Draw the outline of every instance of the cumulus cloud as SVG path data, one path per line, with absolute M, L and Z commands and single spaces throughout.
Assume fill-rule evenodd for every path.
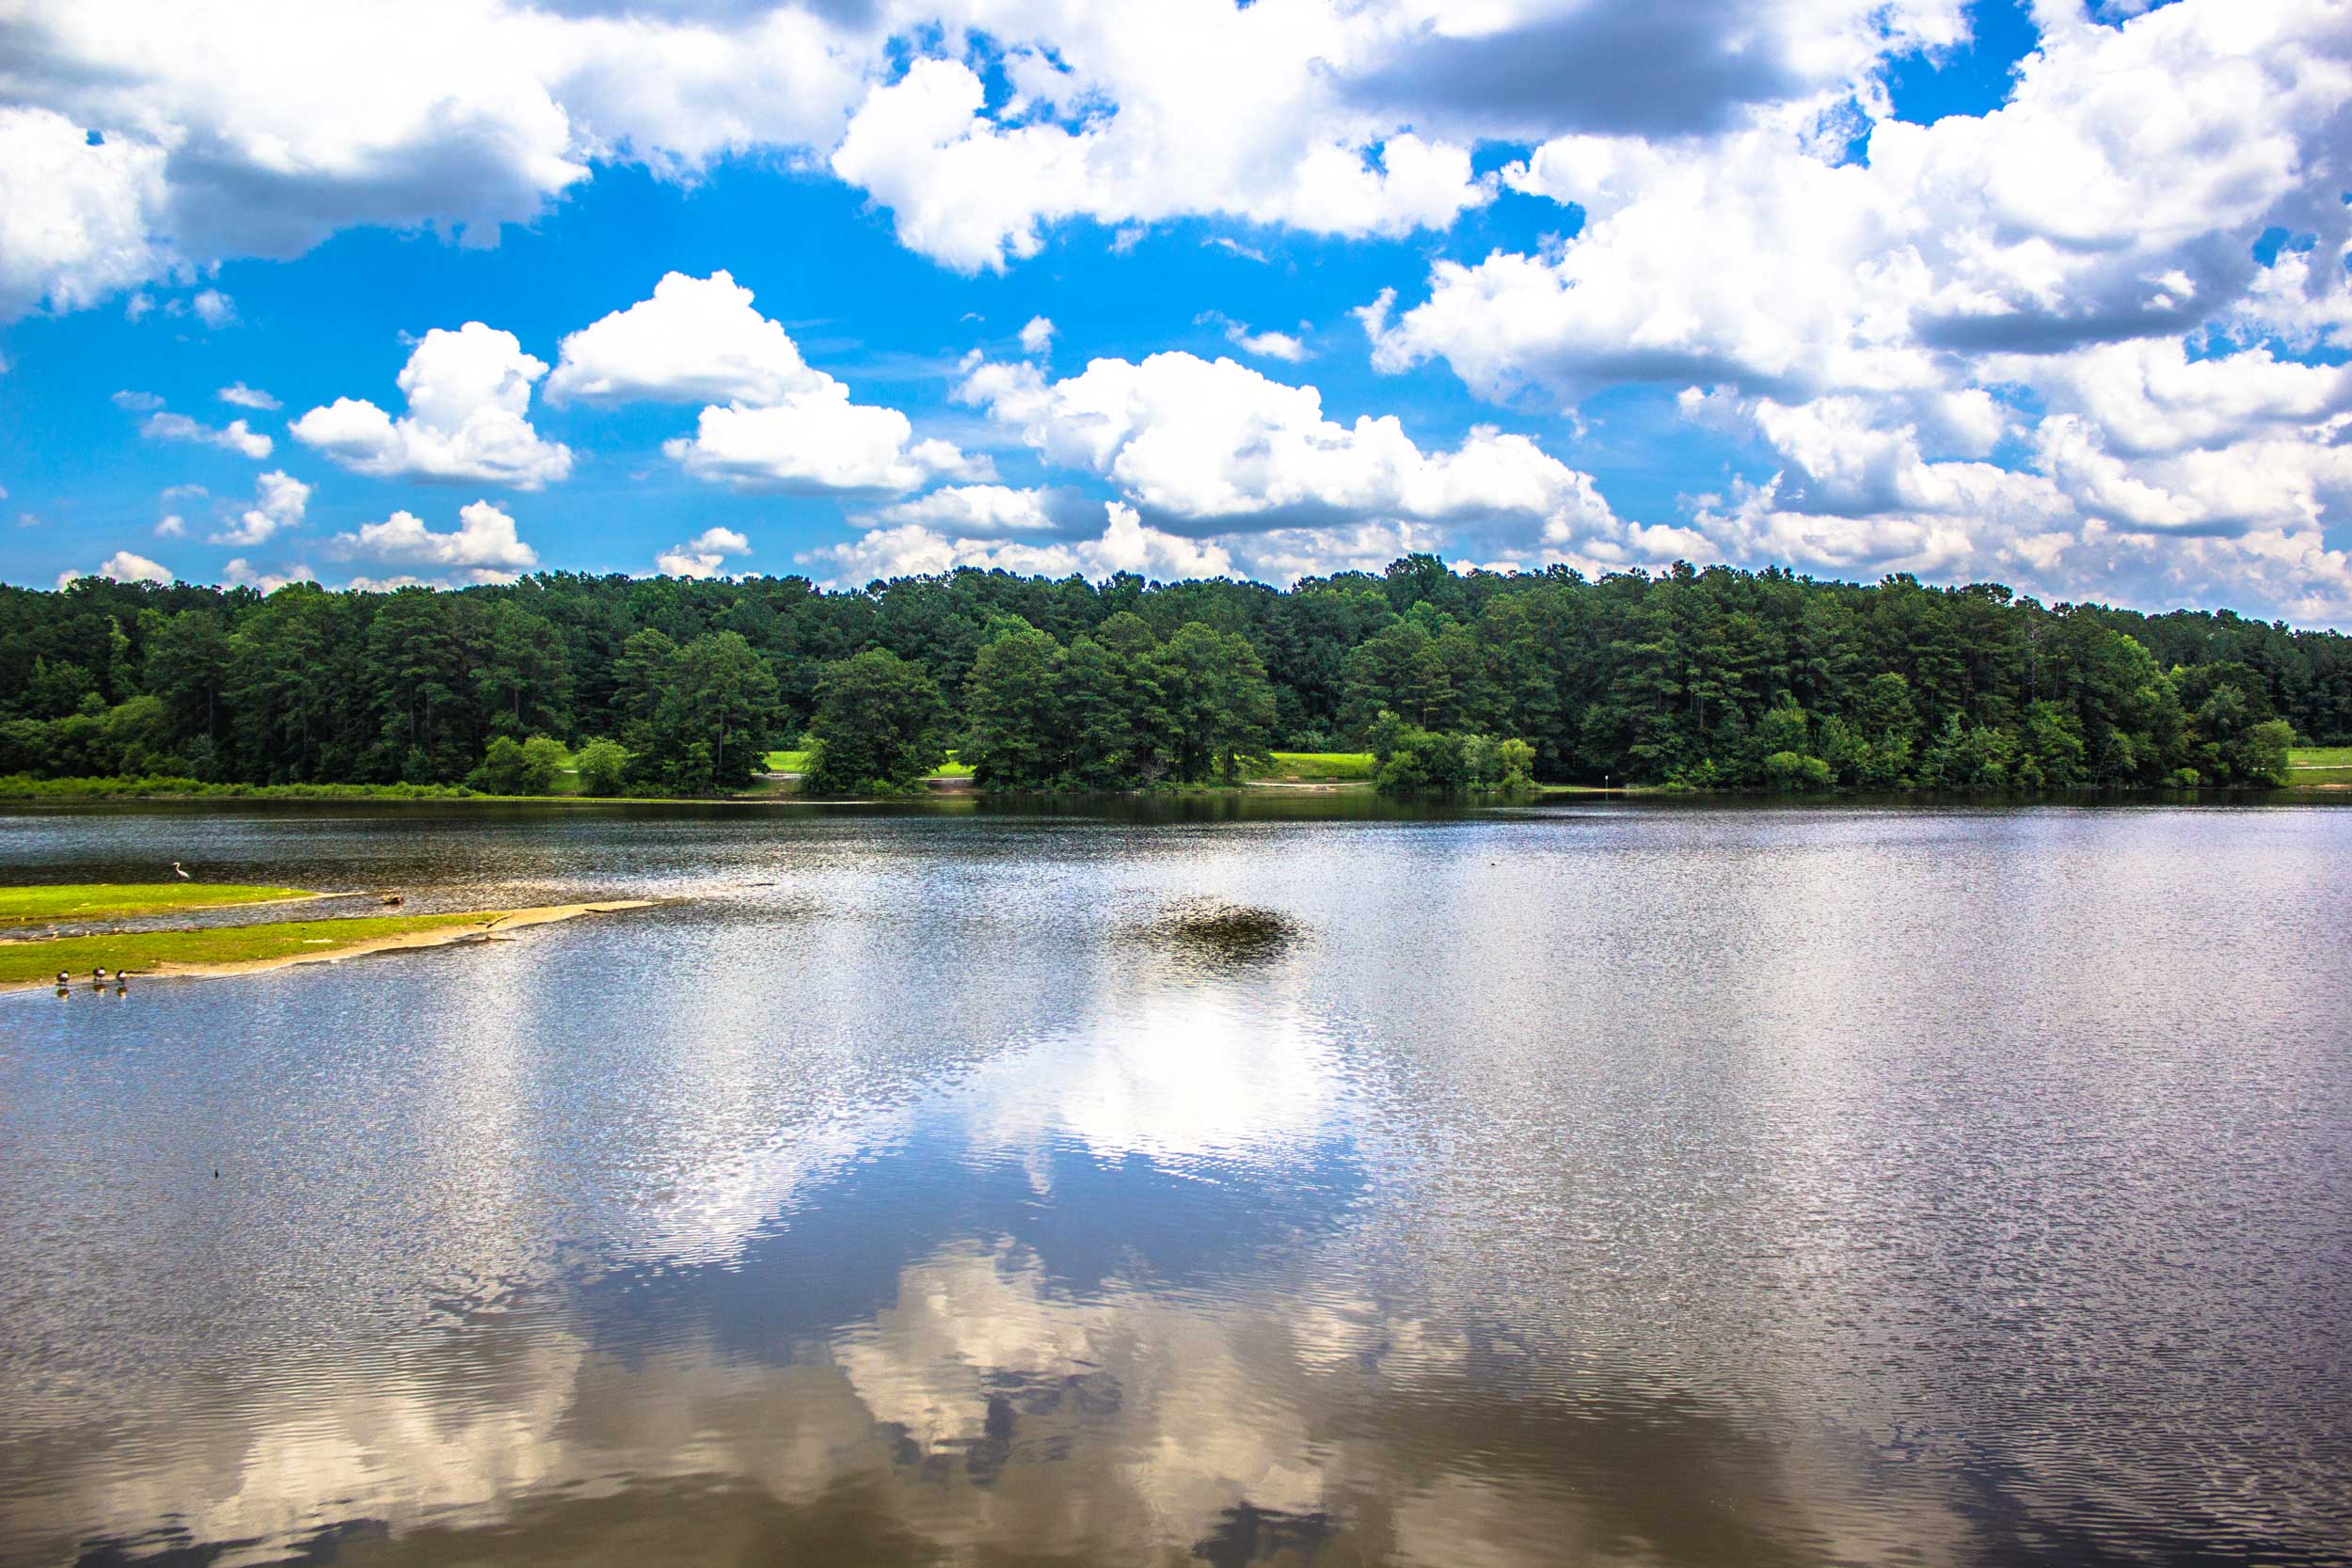
M 901 243 L 961 271 L 998 270 L 1041 249 L 1044 226 L 1076 216 L 1108 224 L 1220 213 L 1326 234 L 1394 235 L 1444 225 L 1492 197 L 1492 185 L 1472 176 L 1468 147 L 1427 140 L 1402 127 L 1382 132 L 1322 111 L 1327 89 L 1309 64 L 1349 39 L 1345 22 L 1323 8 L 1190 6 L 1075 11 L 1062 18 L 1054 41 L 1062 71 L 1033 85 L 1062 102 L 1112 105 L 1073 126 L 1053 119 L 987 114 L 984 82 L 964 61 L 927 56 L 863 99 L 829 164 L 891 210 Z
M 184 520 L 179 514 L 167 514 L 158 521 L 152 531 L 155 536 L 161 538 L 176 538 L 184 537 L 186 531 Z
M 882 19 L 847 30 L 810 8 L 752 6 L 582 16 L 494 0 L 379 10 L 319 8 L 206 9 L 151 0 L 76 0 L 16 8 L 6 24 L 1 72 L 13 106 L 0 110 L 0 314 L 83 306 L 149 279 L 179 277 L 226 256 L 294 256 L 345 226 L 444 227 L 469 243 L 494 243 L 501 224 L 531 221 L 600 161 L 637 161 L 670 178 L 688 178 L 720 154 L 755 148 L 829 146 L 884 42 Z
M 1423 451 L 1391 415 L 1340 424 L 1325 417 L 1317 388 L 1277 382 L 1234 361 L 1163 352 L 1139 362 L 1098 358 L 1077 376 L 1049 384 L 1032 364 L 972 363 L 956 395 L 985 407 L 1051 462 L 1101 475 L 1155 525 L 1198 534 L 1396 519 L 1479 528 L 1524 541 L 1562 546 L 1617 535 L 1621 528 L 1587 475 L 1570 468 L 1522 436 L 1480 427 L 1452 451 Z
M 2010 103 L 1985 117 L 1950 116 L 1928 127 L 1884 119 L 1869 131 L 1867 164 L 1825 158 L 1804 126 L 1768 123 L 1677 143 L 1581 135 L 1549 141 L 1503 176 L 1516 190 L 1584 208 L 1584 230 L 1552 251 L 1437 264 L 1426 299 L 1392 319 L 1385 301 L 1365 313 L 1379 365 L 1391 371 L 1438 356 L 1485 396 L 1540 386 L 1569 401 L 1620 380 L 1721 382 L 1785 400 L 1837 392 L 1888 393 L 1946 384 L 1959 356 L 2008 350 L 2039 354 L 2137 337 L 2177 335 L 2221 310 L 2256 282 L 2250 245 L 2268 224 L 2314 230 L 2342 246 L 2348 222 L 2337 192 L 2352 127 L 2352 51 L 2332 6 L 2312 0 L 2246 15 L 2214 4 L 2171 6 L 2117 28 L 2059 23 L 2024 64 Z
M 665 442 L 664 453 L 695 477 L 742 487 L 804 493 L 896 494 L 940 480 L 990 478 L 990 465 L 941 440 L 914 438 L 911 422 L 896 408 L 852 404 L 847 385 L 808 365 L 781 325 L 757 313 L 752 293 L 722 270 L 705 280 L 671 272 L 649 297 L 564 338 L 548 390 L 550 401 L 708 403 L 700 412 L 694 434 Z
M 436 533 L 412 513 L 398 509 L 384 522 L 362 525 L 357 531 L 335 534 L 331 547 L 340 558 L 437 570 L 443 582 L 506 583 L 538 564 L 537 552 L 518 538 L 514 517 L 485 499 L 460 508 L 458 529 Z
M 722 574 L 727 556 L 752 553 L 748 539 L 740 531 L 714 526 L 687 543 L 669 547 L 656 555 L 656 569 L 661 575 L 707 580 Z
M 141 423 L 140 434 L 147 438 L 186 441 L 218 446 L 257 461 L 269 457 L 275 446 L 270 436 L 252 431 L 243 418 L 231 420 L 226 427 L 209 427 L 184 415 L 167 411 L 158 411 L 149 415 Z
M 1949 579 L 2000 579 L 2057 597 L 2108 596 L 2144 603 L 2246 604 L 2249 600 L 2312 620 L 2352 618 L 2352 576 L 2327 539 L 2328 521 L 2352 504 L 2352 412 L 2315 413 L 2342 402 L 2324 378 L 2279 377 L 2266 354 L 2182 364 L 2158 348 L 2100 349 L 2042 368 L 2059 392 L 2052 412 L 2021 427 L 2026 451 L 2013 467 L 1947 454 L 1919 424 L 1893 420 L 1870 399 L 1834 396 L 1790 406 L 1766 399 L 1736 404 L 1736 411 L 1784 461 L 1770 479 L 1702 498 L 1693 521 L 1713 554 L 1740 560 L 1772 560 L 1857 576 L 1899 569 Z M 2062 404 L 2088 404 L 2115 398 L 2152 416 L 2126 435 Z
M 234 303 L 230 296 L 215 289 L 207 288 L 199 292 L 189 301 L 189 309 L 208 327 L 216 329 L 236 324 L 238 317 Z
M 280 401 L 264 390 L 250 388 L 240 381 L 217 390 L 216 396 L 220 401 L 235 405 L 261 411 L 276 411 L 282 407 Z
M 870 515 L 879 523 L 893 525 L 915 524 L 929 530 L 982 538 L 1051 531 L 1065 526 L 1079 513 L 1091 514 L 1093 506 L 1068 491 L 1015 488 L 999 484 L 947 485 L 914 499 L 881 508 Z
M 1253 333 L 1248 324 L 1227 317 L 1220 311 L 1210 310 L 1195 317 L 1195 325 L 1219 325 L 1228 341 L 1252 356 L 1272 358 L 1291 363 L 1301 362 L 1311 356 L 1311 352 L 1302 339 L 1292 334 L 1272 330 Z
M 1104 507 L 1105 525 L 1100 536 L 1047 544 L 946 535 L 915 521 L 871 529 L 859 539 L 798 554 L 795 561 L 824 572 L 828 582 L 848 587 L 899 577 L 934 575 L 967 566 L 1059 578 L 1074 574 L 1099 579 L 1126 571 L 1161 580 L 1241 575 L 1223 546 L 1169 533 L 1146 526 L 1133 508 L 1113 501 Z
M 734 403 L 702 409 L 694 436 L 665 442 L 663 452 L 695 477 L 744 488 L 803 493 L 898 493 L 942 479 L 982 479 L 993 476 L 986 458 L 967 456 L 951 444 L 935 438 L 915 440 L 907 416 L 891 407 L 851 404 L 848 387 L 827 376 L 822 386 L 767 406 Z
M 58 577 L 56 586 L 62 590 L 85 574 L 122 582 L 148 582 L 167 585 L 175 580 L 175 575 L 154 561 L 126 550 L 118 550 L 88 574 L 67 571 Z
M 1436 263 L 1422 301 L 1403 309 L 1387 293 L 1359 311 L 1381 370 L 1440 359 L 1483 397 L 1510 400 L 1533 388 L 1568 404 L 1629 380 L 1676 388 L 1695 423 L 1753 438 L 1780 460 L 1778 470 L 1702 499 L 1689 519 L 1707 555 L 1855 573 L 1890 569 L 2002 579 L 2059 595 L 2249 604 L 2342 620 L 2352 605 L 2328 530 L 2344 510 L 2352 371 L 2303 360 L 2352 323 L 2345 177 L 2352 165 L 2352 34 L 2323 0 L 2291 0 L 2254 11 L 2189 0 L 2107 26 L 2063 4 L 2035 8 L 2042 38 L 1999 109 L 1919 124 L 1863 119 L 1867 160 L 1850 162 L 1820 120 L 1786 114 L 1740 115 L 1713 133 L 1654 140 L 1599 126 L 1555 136 L 1502 175 L 1514 190 L 1583 209 L 1582 230 L 1538 251 Z M 2268 230 L 2291 237 L 2265 264 L 2254 243 Z
M 652 295 L 563 339 L 557 365 L 545 388 L 548 401 L 709 403 L 730 400 L 767 404 L 822 387 L 831 379 L 808 367 L 783 326 L 754 309 L 752 290 L 737 285 L 729 273 L 719 270 L 704 280 L 672 271 L 659 281 Z
M 1865 89 L 1886 56 L 1950 46 L 1967 35 L 1961 0 L 1848 1 L 1799 7 L 1740 0 L 1680 0 L 1662 6 L 1426 5 L 1396 8 L 1394 25 L 1340 75 L 1345 98 L 1371 110 L 1400 113 L 1460 137 L 1532 141 L 1579 132 L 1671 137 L 1722 129 L 1750 111 L 1789 103 L 1813 103 Z
M 1311 356 L 1311 352 L 1302 340 L 1294 335 L 1275 330 L 1252 333 L 1244 323 L 1228 324 L 1227 334 L 1229 341 L 1248 354 L 1295 363 L 1302 361 Z
M 155 231 L 166 200 L 165 150 L 159 144 L 112 140 L 92 147 L 81 123 L 53 109 L 21 104 L 0 107 L 0 320 L 46 305 L 58 311 L 85 308 L 172 267 L 176 253 Z
M 377 477 L 498 483 L 531 491 L 569 476 L 573 455 L 566 446 L 543 440 L 527 419 L 532 385 L 548 371 L 546 363 L 524 352 L 515 335 L 472 321 L 454 332 L 438 328 L 426 332 L 397 378 L 409 411 L 396 420 L 372 402 L 343 398 L 308 412 L 289 427 L 295 437 L 352 471 Z
M 604 163 L 629 162 L 687 181 L 721 156 L 769 148 L 834 170 L 887 206 L 908 245 L 968 271 L 1033 253 L 1053 222 L 1075 216 L 1121 227 L 1197 214 L 1350 236 L 1441 227 L 1494 192 L 1470 166 L 1473 141 L 1635 127 L 1678 134 L 1717 126 L 1736 112 L 1867 90 L 1877 61 L 1959 37 L 1960 0 L 1782 0 L 1752 7 L 1703 0 L 1628 15 L 1612 7 L 1443 6 L 1414 0 L 1235 7 L 1219 0 L 1137 0 L 1085 6 L 961 0 L 940 5 L 536 6 L 483 0 L 368 13 L 327 8 L 205 10 L 151 0 L 22 6 L 7 25 L 8 108 L 0 127 L 0 312 L 74 308 L 154 279 L 185 281 L 230 255 L 294 256 L 345 226 L 437 227 L 470 244 L 494 243 L 502 225 L 532 221 Z M 1012 87 L 992 103 L 983 72 Z
M 255 503 L 208 538 L 210 543 L 247 547 L 263 544 L 282 531 L 297 526 L 303 520 L 313 487 L 278 469 L 260 475 Z
M 227 585 L 251 587 L 267 595 L 292 583 L 318 581 L 316 575 L 309 566 L 297 563 L 277 572 L 256 568 L 245 558 L 232 558 L 222 567 L 221 581 Z

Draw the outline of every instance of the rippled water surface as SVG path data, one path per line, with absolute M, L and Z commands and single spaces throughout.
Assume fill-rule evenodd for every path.
M 175 857 L 209 879 L 406 891 L 411 910 L 675 895 L 675 906 L 530 930 L 512 942 L 99 994 L 0 996 L 0 1562 L 1313 1564 L 2342 1563 L 2352 1512 L 2352 810 L 1813 811 L 1565 808 L 1394 818 L 1287 803 L 1280 818 L 453 808 L 35 811 L 0 815 L 0 880 L 151 879 Z

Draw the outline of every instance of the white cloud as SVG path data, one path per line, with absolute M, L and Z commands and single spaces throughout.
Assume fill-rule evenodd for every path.
M 165 200 L 165 151 L 160 145 L 111 139 L 90 147 L 83 124 L 49 108 L 17 105 L 0 107 L 0 320 L 18 315 L 41 304 L 62 311 L 87 307 L 128 286 L 167 272 L 174 263 L 174 251 L 154 233 Z
M 1397 234 L 1448 225 L 1462 210 L 1491 198 L 1491 184 L 1472 178 L 1468 149 L 1331 108 L 1328 85 L 1310 63 L 1348 42 L 1348 26 L 1335 12 L 1318 6 L 1234 8 L 1191 5 L 1078 10 L 1059 18 L 1055 48 L 1073 75 L 1057 91 L 1068 102 L 1107 105 L 1072 128 L 1056 120 L 990 117 L 982 79 L 961 59 L 917 58 L 900 80 L 869 91 L 852 118 L 829 166 L 892 210 L 901 243 L 960 271 L 996 270 L 1041 248 L 1042 225 L 1075 216 L 1108 224 L 1220 213 L 1329 234 Z
M 1041 315 L 1032 317 L 1019 331 L 1018 340 L 1023 353 L 1034 357 L 1046 355 L 1056 333 L 1056 328 L 1050 319 Z
M 2113 28 L 2067 20 L 2064 7 L 2043 8 L 2043 50 L 2025 61 L 2010 103 L 1986 117 L 1950 116 L 1929 127 L 1883 119 L 1869 133 L 1867 164 L 1827 162 L 1803 122 L 1758 121 L 1713 137 L 1658 143 L 1599 135 L 1559 137 L 1504 173 L 1514 189 L 1585 208 L 1585 230 L 1550 252 L 1437 264 L 1428 299 L 1391 322 L 1380 306 L 1366 318 L 1384 369 L 1441 356 L 1480 393 L 1498 397 L 1534 384 L 1573 400 L 1615 380 L 1716 381 L 1787 400 L 1839 391 L 1887 393 L 1943 384 L 1958 357 L 2007 349 L 2036 353 L 2124 337 L 2177 335 L 2247 293 L 2259 276 L 2249 248 L 2267 224 L 2316 230 L 2340 247 L 2347 227 L 2336 174 L 2352 131 L 2352 50 L 2338 8 L 2320 0 L 2244 9 L 2189 0 Z
M 752 551 L 747 538 L 739 531 L 721 527 L 711 527 L 692 540 L 660 552 L 656 558 L 656 571 L 665 576 L 707 579 L 721 575 L 728 555 L 746 555 Z
M 1997 579 L 2052 597 L 2270 608 L 2309 620 L 2352 620 L 2352 573 L 2326 539 L 2329 520 L 2352 507 L 2352 420 L 2340 388 L 2253 350 L 2218 360 L 2185 362 L 2157 344 L 2090 349 L 2039 363 L 2054 411 L 2021 426 L 2026 452 L 2016 468 L 1944 453 L 1922 425 L 1894 420 L 1872 400 L 1840 395 L 1799 404 L 1686 398 L 1708 420 L 1741 419 L 1787 461 L 1770 480 L 1701 499 L 1693 523 L 1716 557 L 1775 561 L 1857 576 L 1899 569 L 1948 579 Z M 2111 427 L 2102 418 L 2134 416 Z
M 265 595 L 294 582 L 316 582 L 316 575 L 309 566 L 297 563 L 278 572 L 270 572 L 256 568 L 245 558 L 233 558 L 223 566 L 221 579 L 225 584 L 254 588 Z
M 118 550 L 89 574 L 120 582 L 147 582 L 167 585 L 175 579 L 174 574 L 154 561 L 126 550 Z M 63 589 L 85 574 L 69 571 L 60 575 L 56 581 L 56 588 Z
M 200 291 L 192 297 L 189 307 L 206 327 L 217 329 L 235 324 L 238 318 L 233 300 L 221 291 L 208 288 Z
M 1220 311 L 1209 310 L 1194 317 L 1194 325 L 1214 325 L 1221 326 L 1226 341 L 1252 356 L 1273 358 L 1291 363 L 1301 362 L 1312 356 L 1311 351 L 1300 337 L 1279 331 L 1252 332 L 1248 324 L 1227 317 Z
M 1096 359 L 1082 374 L 1048 385 L 1033 366 L 972 363 L 956 395 L 986 407 L 1051 462 L 1104 476 L 1152 521 L 1207 532 L 1404 520 L 1486 528 L 1503 536 L 1561 546 L 1615 536 L 1621 528 L 1587 475 L 1566 467 L 1522 436 L 1477 428 L 1453 451 L 1424 452 L 1393 417 L 1363 417 L 1345 426 L 1325 418 L 1317 388 L 1284 385 L 1227 358 L 1206 361 L 1184 353 L 1161 353 L 1143 360 Z
M 1695 422 L 1755 436 L 1785 462 L 1777 474 L 1701 500 L 1691 521 L 1708 555 L 1848 572 L 1904 569 L 1948 577 L 1994 577 L 2055 595 L 2243 603 L 2343 619 L 2352 609 L 2327 531 L 2344 514 L 2352 371 L 2280 357 L 2330 343 L 2352 319 L 2345 173 L 2352 165 L 2352 33 L 2324 0 L 2247 8 L 2189 0 L 2108 26 L 2062 3 L 2036 8 L 2042 47 L 2023 63 L 2008 104 L 1988 115 L 1867 125 L 1867 162 L 1843 163 L 1817 119 L 1779 112 L 1740 116 L 1714 134 L 1659 140 L 1600 132 L 1557 136 L 1502 176 L 1516 190 L 1584 208 L 1582 230 L 1540 251 L 1435 265 L 1425 299 L 1400 314 L 1387 293 L 1359 312 L 1382 370 L 1440 357 L 1480 395 L 1504 400 L 1534 387 L 1569 403 L 1628 381 L 1715 387 L 1681 399 Z M 2254 240 L 2273 227 L 2301 237 L 2266 268 L 2253 260 Z
M 179 514 L 168 514 L 156 524 L 152 531 L 155 536 L 161 538 L 176 538 L 184 537 L 186 531 L 184 520 Z
M 754 309 L 752 291 L 736 284 L 730 274 L 720 270 L 705 280 L 672 271 L 661 278 L 649 297 L 564 338 L 557 365 L 545 388 L 548 402 L 772 403 L 824 386 L 831 378 L 809 368 L 783 326 Z
M 1227 339 L 1246 353 L 1293 363 L 1300 362 L 1311 356 L 1311 352 L 1301 339 L 1291 334 L 1274 330 L 1252 333 L 1245 323 L 1233 322 L 1227 325 Z
M 479 583 L 508 582 L 538 564 L 538 553 L 517 537 L 514 517 L 485 499 L 460 508 L 458 530 L 435 533 L 409 511 L 394 511 L 385 522 L 362 525 L 357 531 L 335 534 L 331 546 L 342 559 L 362 559 L 389 564 L 437 568 L 450 575 L 443 579 Z
M 2153 455 L 2227 444 L 2250 435 L 2317 426 L 2352 407 L 2352 364 L 2320 365 L 2276 359 L 2266 346 L 2193 359 L 2177 338 L 2097 345 L 2068 355 L 2006 358 L 1988 362 L 1983 372 L 1990 380 L 2025 384 L 2039 391 L 2050 411 L 2078 414 L 2103 430 L 2107 448 L 2131 456 Z
M 1958 38 L 1960 0 L 1784 0 L 1764 6 L 1697 0 L 1659 14 L 1609 7 L 1316 0 L 1237 8 L 1219 0 L 1143 0 L 1079 6 L 1050 0 L 950 0 L 946 4 L 523 5 L 515 0 L 453 0 L 393 9 L 263 7 L 194 8 L 163 0 L 56 0 L 20 7 L 10 25 L 0 173 L 0 313 L 46 302 L 68 309 L 154 279 L 185 281 L 230 255 L 293 256 L 345 226 L 437 227 L 469 244 L 494 243 L 502 225 L 532 221 L 604 162 L 631 162 L 688 181 L 722 156 L 776 148 L 797 163 L 830 166 L 892 209 L 907 243 L 963 269 L 993 267 L 1036 249 L 1041 226 L 1074 215 L 1120 226 L 1205 214 L 1344 235 L 1442 226 L 1492 193 L 1470 169 L 1470 143 L 1634 123 L 1680 135 L 1761 104 L 1813 103 L 1861 89 L 1885 55 Z M 992 107 L 974 66 L 982 34 L 1013 93 Z
M 269 436 L 252 431 L 242 417 L 220 428 L 207 426 L 188 417 L 168 411 L 159 411 L 150 414 L 140 426 L 141 435 L 147 438 L 187 441 L 219 446 L 257 461 L 270 457 L 275 443 Z
M 1286 587 L 1301 578 L 1350 571 L 1378 573 L 1400 557 L 1418 552 L 1435 553 L 1448 546 L 1445 531 L 1433 525 L 1406 522 L 1366 522 L 1340 527 L 1288 529 L 1226 536 L 1221 540 L 1252 579 Z
M 303 520 L 312 487 L 278 469 L 260 475 L 255 504 L 242 513 L 235 520 L 209 537 L 210 543 L 247 547 L 263 544 L 279 532 L 296 526 Z
M 752 293 L 722 270 L 704 280 L 671 272 L 648 298 L 566 337 L 548 389 L 550 400 L 692 402 L 724 398 L 701 409 L 694 435 L 666 441 L 663 451 L 695 477 L 742 487 L 801 492 L 898 493 L 945 478 L 983 478 L 991 474 L 985 459 L 969 457 L 943 440 L 914 440 L 911 422 L 895 408 L 851 404 L 848 386 L 807 365 L 784 327 L 755 310 Z
M 689 178 L 718 155 L 757 148 L 829 146 L 884 40 L 873 26 L 847 28 L 800 8 L 723 7 L 698 14 L 567 14 L 498 0 L 462 0 L 390 9 L 279 7 L 194 8 L 163 0 L 78 0 L 18 8 L 10 19 L 6 89 L 19 105 L 0 111 L 0 315 L 43 302 L 67 309 L 232 255 L 294 256 L 345 226 L 443 227 L 469 243 L 494 243 L 501 224 L 531 221 L 600 160 L 643 162 L 668 178 Z M 85 128 L 103 127 L 103 145 L 89 146 Z
M 1113 501 L 1105 506 L 1106 526 L 1099 536 L 1057 543 L 1026 543 L 944 535 L 915 521 L 870 530 L 858 539 L 801 553 L 794 558 L 800 563 L 829 570 L 828 582 L 855 587 L 877 578 L 933 575 L 966 566 L 1058 578 L 1075 574 L 1099 579 L 1125 571 L 1162 580 L 1240 576 L 1223 546 L 1166 532 L 1146 526 L 1133 508 Z
M 702 409 L 694 436 L 675 438 L 664 444 L 664 452 L 695 478 L 750 488 L 805 493 L 840 492 L 875 494 L 903 492 L 941 479 L 982 479 L 993 476 L 986 458 L 968 457 L 949 443 L 936 439 L 914 440 L 907 416 L 890 407 L 850 404 L 848 386 L 826 376 L 818 389 L 793 394 L 776 404 L 756 406 L 737 403 Z
M 217 390 L 216 396 L 221 401 L 235 405 L 262 411 L 278 411 L 282 405 L 280 401 L 264 390 L 249 388 L 241 381 Z
M 543 440 L 527 419 L 532 384 L 547 372 L 547 364 L 523 351 L 515 335 L 471 321 L 456 331 L 437 328 L 427 332 L 396 379 L 410 411 L 395 420 L 372 402 L 343 398 L 308 412 L 291 425 L 292 435 L 352 471 L 377 477 L 491 483 L 531 491 L 569 476 L 573 455 L 566 446 Z
M 981 538 L 1055 531 L 1058 526 L 1057 511 L 1068 512 L 1072 498 L 1042 489 L 1019 489 L 998 484 L 947 485 L 916 498 L 881 508 L 872 515 L 872 521 L 887 525 L 916 525 L 931 531 Z

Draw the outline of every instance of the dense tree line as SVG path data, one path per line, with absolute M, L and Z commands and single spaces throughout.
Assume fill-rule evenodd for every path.
M 2045 606 L 1993 584 L 1938 590 L 1900 575 L 1868 586 L 1719 568 L 1613 575 L 1455 573 L 1432 557 L 1409 557 L 1385 572 L 1309 579 L 1288 594 L 1252 583 L 1050 580 L 971 570 L 829 594 L 796 577 L 720 581 L 540 574 L 505 586 L 365 594 L 298 584 L 274 594 L 83 579 L 58 592 L 0 588 L 0 769 L 56 777 L 144 772 L 255 783 L 532 782 L 550 753 L 533 736 L 594 752 L 596 787 L 705 792 L 739 784 L 771 747 L 813 736 L 818 784 L 859 789 L 916 777 L 952 745 L 990 785 L 1101 785 L 1231 778 L 1265 749 L 1377 749 L 1393 776 L 1444 784 L 1511 775 L 1718 785 L 2029 788 L 2263 782 L 2276 771 L 2291 734 L 2326 745 L 2352 742 L 2352 639 L 2199 610 L 2152 616 L 2096 605 Z

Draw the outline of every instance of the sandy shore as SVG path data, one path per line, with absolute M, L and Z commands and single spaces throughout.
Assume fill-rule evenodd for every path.
M 585 916 L 650 908 L 671 900 L 634 899 L 543 906 L 498 911 L 481 911 L 481 921 L 360 940 L 316 952 L 216 963 L 160 963 L 151 968 L 131 970 L 130 977 L 144 981 L 162 978 L 215 977 L 250 974 L 306 964 L 337 962 L 354 957 L 398 950 L 433 947 L 483 940 L 513 930 Z M 0 984 L 0 991 L 55 989 L 52 980 Z

